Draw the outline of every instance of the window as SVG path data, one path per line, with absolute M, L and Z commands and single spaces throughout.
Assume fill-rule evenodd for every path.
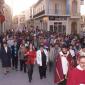
M 54 23 L 54 32 L 58 32 L 58 28 L 57 23 Z
M 61 33 L 62 31 L 62 24 L 59 24 L 58 27 L 58 32 Z
M 61 4 L 60 3 L 56 3 L 55 6 L 55 14 L 60 15 L 61 15 L 61 10 L 62 12 L 61 8 Z
M 66 27 L 67 26 L 63 25 L 63 31 L 62 29 L 63 33 L 66 33 Z
M 44 9 L 44 4 L 43 6 L 43 11 Z
M 54 30 L 53 29 L 53 25 L 50 25 L 50 31 L 53 32 Z
M 55 4 L 55 14 L 58 14 L 58 10 L 59 12 L 58 8 L 58 4 Z
M 54 25 L 54 32 L 62 33 L 66 33 L 66 25 L 63 25 L 62 22 L 55 22 Z

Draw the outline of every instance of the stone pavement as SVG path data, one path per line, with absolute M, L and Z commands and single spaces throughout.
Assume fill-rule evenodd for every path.
M 1 73 L 3 72 L 0 71 L 0 85 L 54 85 L 53 80 L 53 75 L 52 71 L 51 73 L 47 71 L 47 78 L 45 79 L 40 80 L 38 71 L 38 67 L 37 66 L 34 68 L 33 79 L 31 83 L 29 83 L 27 73 L 22 72 L 18 71 L 16 71 L 12 70 L 9 74 L 5 75 Z M 1 66 L 0 69 L 1 70 Z

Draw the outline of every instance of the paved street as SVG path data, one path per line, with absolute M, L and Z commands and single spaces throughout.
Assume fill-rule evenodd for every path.
M 29 81 L 28 81 L 28 76 L 27 76 L 27 73 L 26 74 L 24 72 L 20 72 L 20 71 L 14 71 L 12 70 L 11 73 L 9 73 L 8 75 L 4 75 L 2 74 L 1 69 L 0 69 L 0 85 L 55 85 L 53 84 L 53 74 L 52 73 L 47 72 L 47 78 L 46 79 L 43 79 L 41 80 L 39 79 L 38 69 L 37 69 L 37 66 L 34 68 L 33 80 L 32 80 L 32 83 L 29 83 Z M 0 68 L 1 68 L 1 67 Z

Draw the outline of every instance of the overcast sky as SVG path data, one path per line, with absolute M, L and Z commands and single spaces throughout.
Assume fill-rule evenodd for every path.
M 13 13 L 14 15 L 18 14 L 22 11 L 23 11 L 27 9 L 39 0 L 5 0 L 6 3 L 13 9 Z

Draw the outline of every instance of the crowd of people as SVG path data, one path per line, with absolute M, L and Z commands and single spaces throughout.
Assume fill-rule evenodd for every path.
M 15 32 L 10 30 L 0 36 L 0 57 L 4 74 L 7 75 L 10 71 L 12 69 L 18 71 L 18 70 L 23 71 L 26 73 L 28 73 L 29 82 L 32 82 L 32 77 L 34 69 L 34 66 L 37 65 L 39 70 L 40 79 L 47 78 L 46 73 L 48 67 L 49 72 L 53 72 L 54 76 L 54 83 L 60 85 L 85 85 L 85 76 L 81 76 L 85 74 L 85 37 L 81 37 L 77 34 L 73 34 L 67 35 L 59 33 L 53 32 L 48 32 L 41 30 L 38 29 L 29 31 L 24 30 L 21 32 Z

